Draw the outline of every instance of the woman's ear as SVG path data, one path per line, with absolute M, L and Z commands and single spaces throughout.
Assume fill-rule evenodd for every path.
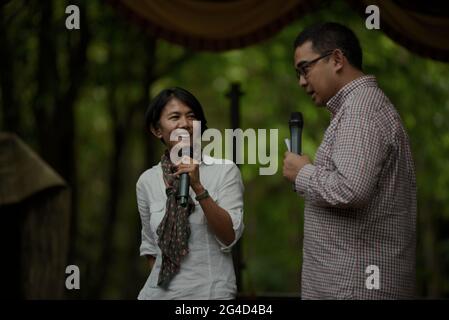
M 159 139 L 163 138 L 162 137 L 162 133 L 159 127 L 155 127 L 151 125 L 150 127 L 150 131 L 151 131 L 153 135 Z

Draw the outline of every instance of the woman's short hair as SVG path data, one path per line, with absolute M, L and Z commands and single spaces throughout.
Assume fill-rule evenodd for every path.
M 149 133 L 151 127 L 156 128 L 158 127 L 160 118 L 163 109 L 171 100 L 175 98 L 191 108 L 197 120 L 201 122 L 201 134 L 207 129 L 206 125 L 207 121 L 205 117 L 203 109 L 200 103 L 194 95 L 185 89 L 178 87 L 173 87 L 162 90 L 151 102 L 146 111 L 145 116 L 145 128 Z

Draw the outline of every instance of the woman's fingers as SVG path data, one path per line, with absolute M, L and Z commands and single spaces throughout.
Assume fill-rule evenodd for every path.
M 186 172 L 188 173 L 193 172 L 198 168 L 198 165 L 194 164 L 181 164 L 176 167 L 176 169 L 177 171 L 173 174 L 178 175 Z
M 193 172 L 195 168 L 190 166 L 186 166 L 184 167 L 178 166 L 178 168 L 176 172 L 173 174 L 178 175 L 184 173 L 186 173 Z
M 198 164 L 200 163 L 196 160 L 187 156 L 183 156 L 176 164 L 177 165 L 185 164 L 189 165 L 194 164 Z

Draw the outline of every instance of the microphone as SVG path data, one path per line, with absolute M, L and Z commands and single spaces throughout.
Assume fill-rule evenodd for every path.
M 289 122 L 289 125 L 291 137 L 291 144 L 290 146 L 291 152 L 295 153 L 299 155 L 301 154 L 302 150 L 301 142 L 301 138 L 304 121 L 303 122 L 303 117 L 301 112 L 292 112 L 291 115 Z M 295 185 L 293 182 L 293 190 L 296 191 L 295 189 Z
M 181 207 L 186 207 L 188 202 L 189 193 L 190 185 L 190 178 L 188 173 L 181 173 L 180 178 L 179 185 L 177 198 L 180 203 Z M 187 155 L 192 158 L 192 155 L 193 149 L 189 147 L 190 148 L 186 148 L 180 149 L 181 155 L 182 156 Z

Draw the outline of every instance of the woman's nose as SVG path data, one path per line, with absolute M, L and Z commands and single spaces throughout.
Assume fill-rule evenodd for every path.
M 180 117 L 178 123 L 178 127 L 181 128 L 188 128 L 188 119 L 185 117 Z

